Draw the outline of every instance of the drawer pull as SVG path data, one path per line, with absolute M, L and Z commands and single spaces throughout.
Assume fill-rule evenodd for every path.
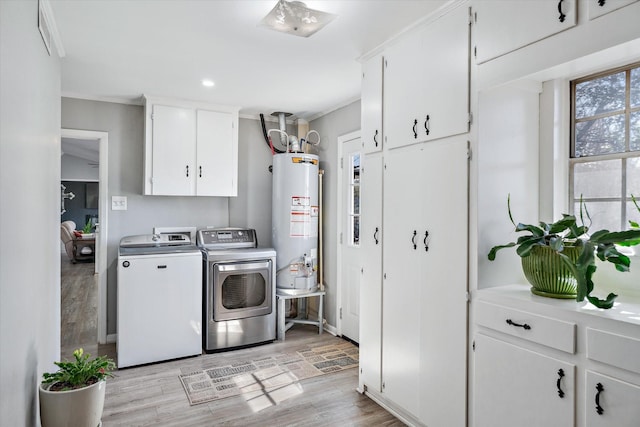
M 415 250 L 417 249 L 417 245 L 415 240 L 417 235 L 417 231 L 415 230 L 414 230 L 411 241 L 412 241 L 413 249 Z
M 166 269 L 167 267 L 167 265 L 157 265 L 157 268 L 160 269 Z
M 375 231 L 373 236 L 374 238 L 376 246 L 377 245 L 379 244 L 378 233 L 379 235 L 379 228 L 377 227 L 376 226 Z
M 602 415 L 604 411 L 604 410 L 600 405 L 600 393 L 604 391 L 604 387 L 601 383 L 597 383 L 596 388 L 597 392 L 595 398 L 596 407 L 596 411 L 598 415 Z
M 519 324 L 514 322 L 510 319 L 506 319 L 506 323 L 512 326 L 519 327 L 521 327 L 526 330 L 530 330 L 531 328 L 531 326 L 525 323 L 523 324 Z
M 557 375 L 558 373 L 558 377 L 556 385 L 558 390 L 558 394 L 560 398 L 563 398 L 565 394 L 563 390 L 561 388 L 561 381 L 562 379 L 565 375 L 563 369 L 559 369 Z
M 428 242 L 427 240 L 429 236 L 429 232 L 427 231 L 425 231 L 424 239 L 423 241 L 425 249 L 425 251 L 428 251 L 429 249 Z
M 416 118 L 414 121 L 414 122 L 412 130 L 413 130 L 414 135 L 414 139 L 417 139 L 417 124 L 418 122 Z
M 374 144 L 375 142 L 375 147 L 378 147 L 378 140 L 377 142 L 378 132 L 379 134 L 378 130 L 375 130 L 375 134 L 373 138 Z
M 605 5 L 606 1 L 607 0 L 598 0 L 598 4 L 601 8 L 602 7 Z
M 430 131 L 429 126 L 430 128 L 430 122 L 429 124 L 430 118 L 430 116 L 428 115 L 426 115 L 425 122 L 424 121 L 424 126 L 426 133 L 426 135 L 429 135 Z

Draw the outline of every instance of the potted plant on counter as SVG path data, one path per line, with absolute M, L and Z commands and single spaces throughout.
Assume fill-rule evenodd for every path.
M 591 219 L 584 203 L 580 201 L 580 225 L 575 216 L 564 214 L 560 220 L 549 224 L 540 221 L 539 226 L 514 222 L 508 197 L 508 213 L 517 233 L 526 233 L 513 242 L 503 245 L 493 246 L 488 255 L 489 260 L 493 261 L 498 250 L 517 246 L 516 253 L 521 257 L 522 267 L 526 278 L 532 286 L 531 292 L 537 295 L 556 298 L 575 298 L 579 303 L 585 299 L 597 307 L 606 309 L 611 308 L 617 295 L 611 292 L 604 300 L 590 295 L 594 288 L 592 277 L 596 269 L 596 258 L 612 263 L 618 271 L 625 272 L 629 270 L 630 260 L 628 256 L 618 251 L 617 246 L 631 246 L 640 244 L 640 228 L 634 228 L 635 223 L 631 222 L 632 230 L 613 232 L 607 230 L 589 231 Z M 589 221 L 589 225 L 585 225 L 584 217 Z
M 73 351 L 74 361 L 54 362 L 60 369 L 53 373 L 44 373 L 42 383 L 39 389 L 41 423 L 43 427 L 99 426 L 101 422 L 105 396 L 106 378 L 114 376 L 109 372 L 115 368 L 114 362 L 105 356 L 92 358 L 80 348 Z

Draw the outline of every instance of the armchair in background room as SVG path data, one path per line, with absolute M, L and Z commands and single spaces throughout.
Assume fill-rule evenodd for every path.
M 76 225 L 74 221 L 67 220 L 61 223 L 61 239 L 65 247 L 66 252 L 72 263 L 82 260 L 94 260 L 95 244 L 95 238 L 83 239 L 76 234 L 81 234 L 75 230 Z

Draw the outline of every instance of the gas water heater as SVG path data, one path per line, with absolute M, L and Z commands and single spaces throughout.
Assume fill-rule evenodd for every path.
M 318 264 L 318 226 L 319 214 L 318 185 L 319 159 L 317 155 L 295 152 L 287 152 L 273 155 L 273 190 L 272 213 L 272 243 L 276 251 L 276 285 L 279 292 L 295 295 L 315 291 L 318 286 L 317 274 Z

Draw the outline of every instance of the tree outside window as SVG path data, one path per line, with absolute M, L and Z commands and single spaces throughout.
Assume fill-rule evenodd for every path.
M 640 215 L 631 200 L 631 194 L 640 199 L 640 62 L 631 65 L 580 79 L 571 82 L 572 104 L 572 125 L 570 167 L 570 180 L 571 184 L 570 199 L 575 214 L 579 214 L 579 205 L 581 196 L 585 203 L 593 222 L 592 229 L 622 230 L 629 228 L 629 220 L 640 222 Z

